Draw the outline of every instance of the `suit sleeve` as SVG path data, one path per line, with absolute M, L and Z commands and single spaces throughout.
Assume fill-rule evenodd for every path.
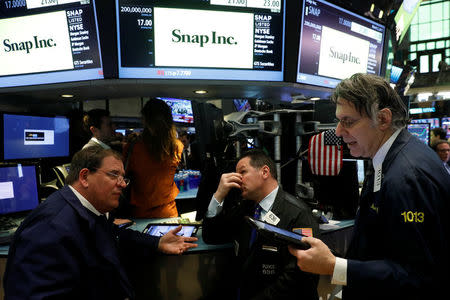
M 136 258 L 146 258 L 156 254 L 158 252 L 158 248 L 160 237 L 157 237 L 146 234 L 130 229 L 119 228 L 116 226 L 114 226 L 116 233 L 119 238 L 119 248 L 122 255 L 131 256 L 136 256 Z
M 5 291 L 6 299 L 44 299 L 48 298 L 69 299 L 82 299 L 83 296 L 77 287 L 80 283 L 80 267 L 77 262 L 78 252 L 78 247 L 71 240 L 56 233 L 54 229 L 46 224 L 42 224 L 30 230 L 25 230 L 20 236 L 16 237 L 15 244 L 11 247 L 7 264 L 7 269 L 5 273 Z M 46 234 L 41 234 L 39 238 L 34 237 L 38 232 Z

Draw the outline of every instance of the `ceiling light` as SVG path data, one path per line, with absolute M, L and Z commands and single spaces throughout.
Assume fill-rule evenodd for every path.
M 206 94 L 209 93 L 205 90 L 195 90 L 194 93 L 199 94 Z
M 61 95 L 61 97 L 66 98 L 70 98 L 74 97 L 74 95 L 68 94 L 65 94 Z
M 310 100 L 315 101 L 316 100 L 320 100 L 320 97 L 311 97 Z

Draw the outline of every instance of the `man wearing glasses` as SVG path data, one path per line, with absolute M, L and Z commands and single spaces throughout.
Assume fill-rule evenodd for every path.
M 371 174 L 367 174 L 361 195 L 352 238 L 345 259 L 335 257 L 324 243 L 314 238 L 302 239 L 311 245 L 310 249 L 304 251 L 290 247 L 290 253 L 297 257 L 297 264 L 303 271 L 332 276 L 332 283 L 343 285 L 343 299 L 438 299 L 434 295 L 445 296 L 449 278 L 449 227 L 448 208 L 450 196 L 450 179 L 437 156 L 433 153 L 432 149 L 404 129 L 408 121 L 408 111 L 401 99 L 385 80 L 373 75 L 355 74 L 351 78 L 344 80 L 337 86 L 332 98 L 336 105 L 336 116 L 339 121 L 335 132 L 346 142 L 352 156 L 370 158 L 373 166 Z
M 450 144 L 448 141 L 444 140 L 437 140 L 432 146 L 442 161 L 444 167 L 450 175 L 450 167 L 448 163 L 450 159 Z
M 15 235 L 9 251 L 4 281 L 6 299 L 129 299 L 134 298 L 134 293 L 120 260 L 119 254 L 147 257 L 154 255 L 157 251 L 169 254 L 179 254 L 197 245 L 192 243 L 196 238 L 176 236 L 181 226 L 160 237 L 154 237 L 127 229 L 120 229 L 109 220 L 109 212 L 118 206 L 119 196 L 130 180 L 123 177 L 124 171 L 120 154 L 109 149 L 93 146 L 82 150 L 74 155 L 67 181 L 67 185 L 50 196 L 24 220 Z

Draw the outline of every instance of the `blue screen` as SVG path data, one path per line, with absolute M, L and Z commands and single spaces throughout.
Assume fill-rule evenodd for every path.
M 0 167 L 0 215 L 31 210 L 38 206 L 39 201 L 37 189 L 36 173 L 35 166 L 23 166 L 19 164 L 15 166 Z
M 438 127 L 440 127 L 440 123 L 439 118 L 429 118 L 425 119 L 415 119 L 411 120 L 411 123 L 417 124 L 418 123 L 430 123 L 432 129 Z
M 4 114 L 3 124 L 4 126 L 4 160 L 17 159 L 29 159 L 55 157 L 63 157 L 69 155 L 69 119 L 61 116 L 57 117 L 49 117 L 16 115 Z
M 427 122 L 427 124 L 409 124 L 408 127 L 407 126 L 409 132 L 413 135 L 417 137 L 426 144 L 429 144 L 430 142 L 430 126 Z
M 397 83 L 404 69 L 396 66 L 392 66 L 391 71 L 390 78 L 390 82 L 395 84 L 396 83 Z

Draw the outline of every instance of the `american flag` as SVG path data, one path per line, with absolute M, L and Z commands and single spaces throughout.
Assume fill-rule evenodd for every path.
M 343 155 L 341 139 L 336 136 L 334 129 L 323 132 L 317 135 L 312 136 L 309 142 L 308 153 L 308 160 L 312 173 L 316 175 L 334 176 L 338 175 L 342 167 L 343 162 L 342 157 Z

